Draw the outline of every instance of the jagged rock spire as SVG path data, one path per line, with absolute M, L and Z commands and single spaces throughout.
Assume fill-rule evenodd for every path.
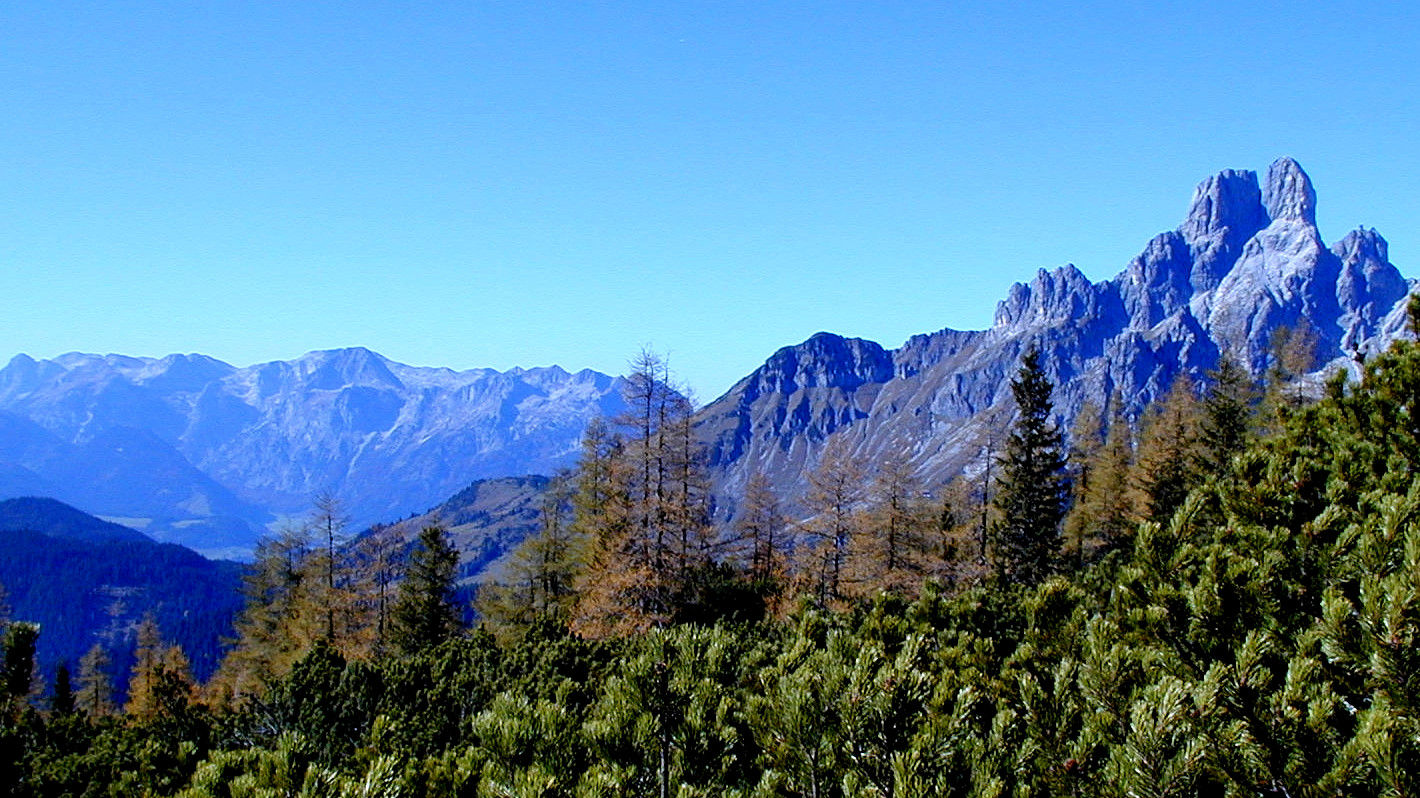
M 1195 189 L 1188 214 L 1178 231 L 1187 243 L 1193 260 L 1189 283 L 1193 291 L 1206 291 L 1216 287 L 1237 258 L 1244 243 L 1258 231 L 1267 226 L 1269 221 L 1255 171 L 1228 169 L 1208 178 Z
M 1301 221 L 1315 226 L 1315 193 L 1309 178 L 1296 161 L 1289 157 L 1283 157 L 1274 162 L 1269 168 L 1262 193 L 1263 202 L 1271 219 Z
M 1191 242 L 1226 231 L 1256 230 L 1265 225 L 1266 219 L 1256 173 L 1250 170 L 1237 170 L 1229 169 L 1212 176 L 1196 187 L 1187 217 L 1178 230 Z

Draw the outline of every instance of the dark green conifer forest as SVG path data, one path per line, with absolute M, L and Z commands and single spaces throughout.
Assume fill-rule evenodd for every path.
M 1230 372 L 1140 421 L 1136 446 L 1103 414 L 1092 468 L 1067 519 L 1065 444 L 1049 416 L 1049 384 L 1028 357 L 1015 383 L 1020 412 L 999 465 L 994 507 L 971 506 L 969 489 L 941 491 L 919 507 L 901 490 L 879 508 L 866 498 L 796 534 L 767 494 L 733 535 L 711 529 L 702 475 L 675 392 L 655 390 L 660 364 L 650 362 L 638 417 L 589 434 L 584 469 L 545 511 L 556 544 L 531 539 L 475 629 L 449 628 L 453 570 L 437 530 L 422 538 L 418 569 L 395 600 L 390 645 L 376 632 L 338 632 L 340 574 L 300 582 L 300 548 L 280 548 L 265 577 L 286 587 L 251 591 L 240 644 L 246 676 L 194 686 L 175 656 L 147 656 L 143 705 L 125 712 L 103 710 L 77 670 L 75 696 L 50 702 L 29 680 L 34 640 L 26 624 L 10 624 L 5 639 L 6 708 L 0 723 L 0 789 L 17 796 L 710 796 L 846 798 L 940 796 L 1409 796 L 1420 790 L 1420 346 L 1404 342 L 1365 363 L 1359 383 L 1335 378 L 1315 402 L 1257 402 Z M 316 608 L 275 617 L 260 602 L 293 599 L 298 582 Z M 867 544 L 890 516 L 896 549 L 887 555 Z M 990 517 L 989 563 L 980 563 L 976 528 Z M 304 626 L 283 632 L 280 618 L 303 618 Z

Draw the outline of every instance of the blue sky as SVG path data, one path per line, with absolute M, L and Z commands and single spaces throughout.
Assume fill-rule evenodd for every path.
M 1321 233 L 1332 242 L 1360 223 L 1381 230 L 1401 271 L 1416 276 L 1420 187 L 1420 24 L 1407 3 L 1216 3 L 462 2 L 458 3 L 16 2 L 0 4 L 0 352 L 49 357 L 71 350 L 150 355 L 199 351 L 242 365 L 340 346 L 364 345 L 402 362 L 460 368 L 557 365 L 617 372 L 643 344 L 660 349 L 703 400 L 712 399 L 778 349 L 824 329 L 896 346 L 912 334 L 947 327 L 984 328 L 1009 284 L 1071 261 L 1096 280 L 1114 275 L 1156 233 L 1179 224 L 1195 183 L 1223 167 L 1262 170 L 1278 155 L 1296 156 L 1316 183 Z

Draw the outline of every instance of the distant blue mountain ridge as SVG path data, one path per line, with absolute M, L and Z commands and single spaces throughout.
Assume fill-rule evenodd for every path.
M 211 555 L 243 556 L 269 524 L 307 512 L 315 494 L 328 493 L 340 498 L 354 528 L 422 512 L 479 478 L 551 472 L 576 460 L 582 430 L 592 417 L 622 412 L 621 379 L 588 370 L 572 373 L 559 368 L 457 371 L 401 365 L 363 348 L 312 352 L 299 358 L 239 368 L 202 355 L 171 355 L 162 359 L 73 353 L 45 361 L 18 354 L 0 372 L 0 498 L 40 494 L 62 499 L 89 512 L 133 526 L 159 540 L 183 543 Z

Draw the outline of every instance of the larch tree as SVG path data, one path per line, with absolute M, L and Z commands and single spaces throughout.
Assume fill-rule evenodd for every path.
M 550 482 L 542 502 L 538 532 L 522 541 L 512 552 L 499 580 L 480 587 L 476 605 L 480 618 L 492 625 L 501 636 L 524 629 L 542 617 L 565 623 L 569 619 L 572 605 L 576 598 L 576 585 L 586 567 L 587 540 L 578 530 L 570 515 L 573 498 L 573 484 L 571 474 L 561 473 Z
M 801 576 L 822 606 L 846 598 L 846 572 L 853 540 L 862 524 L 862 504 L 865 498 L 865 468 L 861 459 L 851 452 L 841 438 L 831 438 L 822 453 L 818 464 L 808 476 L 809 489 L 804 501 L 808 517 L 801 526 L 802 535 L 808 546 L 798 566 Z
M 679 387 L 668 401 L 668 414 L 664 421 L 666 456 L 669 462 L 670 485 L 666 521 L 672 531 L 672 540 L 675 581 L 683 584 L 694 577 L 692 573 L 709 562 L 714 553 L 713 527 L 711 523 L 710 480 L 707 472 L 704 448 L 696 438 L 693 424 L 696 401 L 687 388 Z
M 1092 414 L 1082 413 L 1072 438 L 1073 501 L 1065 522 L 1066 547 L 1081 565 L 1091 553 L 1125 538 L 1137 519 L 1130 484 L 1134 456 L 1133 430 L 1123 412 L 1122 398 L 1116 393 L 1110 397 L 1107 412 L 1096 409 Z
M 180 646 L 165 644 L 156 620 L 148 613 L 137 627 L 134 663 L 128 684 L 128 699 L 123 711 L 131 718 L 141 721 L 153 720 L 162 712 L 164 695 L 160 691 L 175 686 L 186 692 L 193 689 L 188 660 Z
M 385 654 L 389 643 L 390 619 L 397 583 L 403 569 L 405 538 L 401 525 L 378 524 L 355 540 L 352 554 L 356 561 L 354 588 L 365 608 L 363 613 L 370 628 L 363 637 L 368 638 L 370 654 L 377 659 Z
M 764 473 L 756 471 L 749 479 L 733 522 L 732 547 L 753 581 L 766 585 L 778 582 L 785 577 L 788 543 L 787 526 L 782 507 L 771 480 Z
M 980 533 L 980 493 L 972 481 L 963 475 L 959 475 L 935 491 L 935 498 L 930 504 L 928 555 L 925 566 L 925 577 L 947 584 L 955 584 L 978 581 L 988 574 L 981 554 Z
M 576 598 L 572 606 L 571 626 L 577 633 L 594 638 L 624 635 L 644 626 L 640 612 L 628 612 L 626 608 L 635 608 L 641 581 L 645 578 L 644 563 L 634 550 L 635 536 L 633 524 L 632 465 L 625 453 L 626 441 L 604 420 L 598 417 L 590 423 L 583 435 L 581 456 L 575 473 L 576 490 L 573 499 L 573 532 L 586 539 L 586 567 L 575 583 Z
M 1202 458 L 1200 443 L 1202 412 L 1192 380 L 1182 373 L 1177 377 L 1164 397 L 1146 410 L 1140 434 L 1132 482 L 1137 491 L 1139 516 L 1166 524 L 1183 502 L 1188 493 L 1201 479 L 1199 465 Z
M 971 505 L 968 522 L 974 531 L 976 571 L 983 574 L 990 569 L 989 551 L 994 524 L 995 492 L 997 485 L 998 461 L 1008 433 L 1006 421 L 1008 417 L 1004 406 L 993 406 L 978 414 L 975 433 L 969 446 L 978 453 L 972 468 L 964 476 L 971 488 L 968 499 L 962 506 Z
M 1063 436 L 1053 419 L 1052 384 L 1046 375 L 1037 349 L 1031 349 L 1022 358 L 1022 364 L 1010 386 L 1019 413 L 999 461 L 1000 473 L 995 503 L 999 516 L 994 536 L 997 569 L 1009 581 L 1035 585 L 1057 569 L 1061 548 L 1061 523 L 1067 508 L 1069 485 Z
M 112 664 L 107 650 L 99 643 L 95 643 L 80 660 L 78 675 L 78 683 L 79 689 L 76 695 L 77 708 L 91 718 L 105 717 L 112 714 L 115 709 L 113 701 L 113 686 L 110 671 Z
M 290 525 L 276 535 L 259 540 L 252 565 L 245 574 L 243 588 L 245 603 L 235 623 L 236 639 L 206 687 L 209 702 L 218 705 L 241 701 L 245 696 L 262 696 L 275 680 L 286 675 L 294 663 L 304 657 L 329 628 L 323 600 L 325 577 L 324 561 L 316 551 L 310 525 Z
M 1274 331 L 1270 341 L 1267 366 L 1261 393 L 1260 433 L 1273 434 L 1279 431 L 1286 415 L 1306 404 L 1309 398 L 1303 378 L 1318 366 L 1321 339 L 1313 326 L 1303 318 L 1296 326 L 1283 326 Z
M 596 433 L 609 441 L 602 451 L 584 449 L 578 495 L 576 524 L 587 531 L 592 551 L 572 625 L 581 633 L 595 636 L 618 635 L 668 624 L 696 587 L 694 579 L 711 557 L 708 491 L 703 455 L 691 427 L 694 406 L 674 385 L 664 358 L 645 350 L 632 362 L 624 397 L 630 409 L 616 420 L 618 434 Z
M 321 492 L 314 497 L 310 516 L 307 522 L 315 539 L 321 544 L 316 551 L 318 559 L 316 565 L 321 577 L 319 599 L 325 622 L 324 637 L 347 657 L 361 652 L 363 647 L 359 637 L 365 626 L 360 617 L 360 600 L 354 585 L 354 577 L 345 548 L 346 528 L 350 520 L 342 501 L 332 492 Z
M 851 556 L 854 591 L 862 597 L 883 591 L 914 598 L 921 587 L 930 552 L 929 530 L 933 524 L 928 506 L 923 499 L 923 488 L 900 444 L 880 461 L 867 491 L 861 531 L 854 539 Z

